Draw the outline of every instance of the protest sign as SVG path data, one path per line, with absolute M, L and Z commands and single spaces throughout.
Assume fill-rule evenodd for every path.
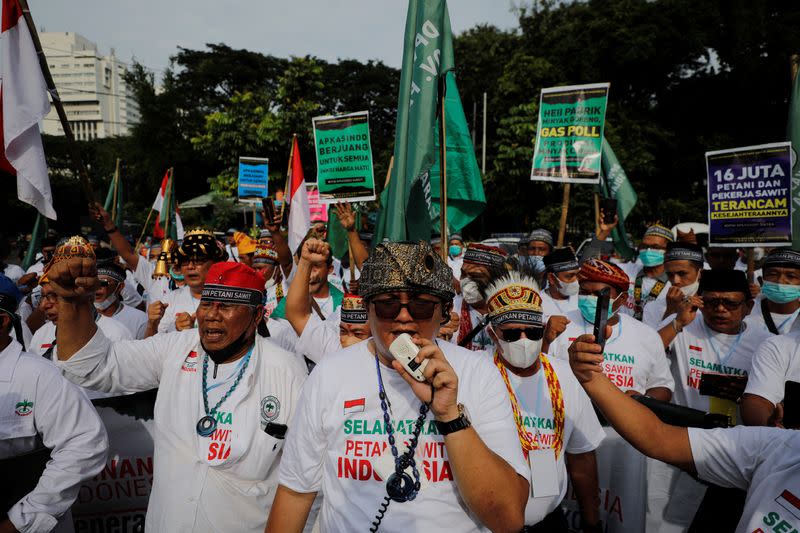
M 315 185 L 307 185 L 307 195 L 309 207 L 310 221 L 313 222 L 328 222 L 328 213 L 327 206 L 323 205 L 320 195 Z
M 238 197 L 241 199 L 249 198 L 259 200 L 268 196 L 268 158 L 244 157 L 239 157 L 238 180 Z
M 756 246 L 791 246 L 792 240 L 790 205 L 791 193 L 791 143 L 782 142 L 710 152 L 706 153 L 709 230 L 709 244 L 715 246 L 741 247 Z
M 154 445 L 152 436 L 155 431 L 153 412 L 157 389 L 130 395 L 92 400 L 107 431 L 109 439 L 109 451 L 106 465 L 96 476 L 81 483 L 76 501 L 72 508 L 72 516 L 76 531 L 144 531 L 145 516 L 153 481 L 153 455 Z
M 601 166 L 601 155 L 606 107 L 610 83 L 600 83 L 587 85 L 546 88 L 541 91 L 536 139 L 533 160 L 531 180 L 550 182 L 599 184 Z
M 368 112 L 364 111 L 345 115 L 316 117 L 312 119 L 314 131 L 317 166 L 317 184 L 321 203 L 328 204 L 343 201 L 350 202 L 375 200 L 375 190 L 369 128 Z

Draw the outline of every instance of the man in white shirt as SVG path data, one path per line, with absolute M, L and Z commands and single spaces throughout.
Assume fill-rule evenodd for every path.
M 503 378 L 512 406 L 520 444 L 531 467 L 532 490 L 526 507 L 525 532 L 567 533 L 567 522 L 560 506 L 566 494 L 570 478 L 581 513 L 581 531 L 601 531 L 597 494 L 599 487 L 595 450 L 605 436 L 589 400 L 575 379 L 566 361 L 550 360 L 541 350 L 544 331 L 541 303 L 533 273 L 518 267 L 495 275 L 484 292 L 491 324 L 488 329 L 495 342 L 494 363 Z
M 548 316 L 565 316 L 567 312 L 577 310 L 579 286 L 578 278 L 579 266 L 576 256 L 570 248 L 561 248 L 555 250 L 543 258 L 546 275 L 546 285 L 541 294 L 543 313 L 546 321 Z
M 511 409 L 501 378 L 486 357 L 448 343 L 432 341 L 440 324 L 448 320 L 453 294 L 450 269 L 427 243 L 378 243 L 361 271 L 360 290 L 366 302 L 372 339 L 325 356 L 308 378 L 292 421 L 280 475 L 280 485 L 267 526 L 267 533 L 295 533 L 302 530 L 316 493 L 324 492 L 320 531 L 401 531 L 410 530 L 475 532 L 490 530 L 516 532 L 522 530 L 528 491 L 528 468 L 517 440 Z M 412 364 L 422 373 L 424 381 L 415 381 L 387 349 L 403 333 L 409 334 L 420 349 Z
M 639 245 L 638 261 L 620 265 L 631 281 L 628 308 L 637 320 L 642 320 L 645 307 L 658 299 L 664 299 L 670 286 L 664 267 L 665 254 L 669 243 L 674 242 L 674 237 L 671 230 L 659 224 L 654 224 L 647 228 Z
M 470 243 L 465 251 L 460 272 L 460 285 L 461 295 L 454 298 L 454 310 L 459 316 L 459 328 L 453 341 L 471 350 L 493 350 L 493 343 L 491 338 L 482 326 L 485 326 L 486 304 L 482 291 L 482 287 L 489 283 L 490 277 L 489 271 L 503 264 L 507 255 L 505 251 L 500 248 L 476 243 Z M 476 333 L 475 328 L 480 328 Z M 466 340 L 471 336 L 471 340 Z
M 80 389 L 62 377 L 56 367 L 39 356 L 25 352 L 20 343 L 12 339 L 16 310 L 22 295 L 12 284 L 2 284 L 0 288 L 0 420 L 0 469 L 3 479 L 0 489 L 0 532 L 45 532 L 58 527 L 58 531 L 73 531 L 70 508 L 77 498 L 81 483 L 99 473 L 104 466 L 108 449 L 108 440 L 106 431 L 95 409 Z
M 42 297 L 40 307 L 44 311 L 47 321 L 38 329 L 34 333 L 29 346 L 29 351 L 35 354 L 40 355 L 52 360 L 56 358 L 57 349 L 56 344 L 57 328 L 59 320 L 59 307 L 57 294 L 50 283 L 46 271 L 40 280 Z M 134 337 L 129 328 L 113 318 L 100 314 L 95 311 L 94 315 L 96 324 L 108 338 L 115 341 L 133 339 Z
M 800 329 L 800 323 L 797 319 L 800 312 L 800 252 L 784 248 L 778 248 L 771 251 L 766 257 L 762 266 L 762 272 L 763 284 L 760 295 L 756 298 L 754 307 L 747 319 L 747 323 L 755 327 L 767 330 L 774 334 L 785 334 L 791 331 Z
M 281 269 L 279 265 L 279 257 L 278 253 L 271 244 L 257 243 L 253 258 L 252 268 L 261 274 L 266 281 L 265 288 L 266 293 L 265 310 L 265 319 L 268 319 L 272 312 L 288 291 L 288 285 L 281 274 Z
M 771 337 L 758 347 L 753 356 L 751 369 L 741 406 L 743 422 L 748 425 L 769 426 L 782 426 L 784 412 L 783 403 L 787 380 L 800 383 L 800 331 L 795 331 L 788 334 Z
M 95 264 L 90 258 L 72 258 L 53 267 L 50 281 L 60 295 L 60 320 L 66 325 L 58 331 L 59 365 L 68 379 L 89 388 L 111 392 L 122 389 L 147 390 L 158 387 L 154 417 L 155 425 L 153 486 L 146 519 L 148 531 L 231 531 L 262 532 L 277 486 L 277 468 L 281 456 L 286 428 L 306 373 L 300 361 L 255 332 L 261 319 L 264 279 L 242 263 L 218 262 L 209 269 L 198 310 L 198 328 L 152 337 L 141 341 L 111 342 L 92 325 L 90 301 L 96 287 Z
M 50 262 L 59 240 L 54 236 L 44 236 L 41 241 L 41 254 L 37 256 L 37 261 L 27 269 L 26 273 L 34 273 L 41 276 L 45 266 Z
M 578 278 L 580 286 L 578 310 L 569 312 L 566 316 L 569 321 L 565 329 L 545 350 L 548 355 L 566 360 L 568 347 L 578 336 L 592 331 L 597 307 L 597 296 L 602 289 L 609 288 L 611 300 L 608 323 L 613 329 L 605 344 L 605 361 L 601 367 L 612 382 L 628 394 L 647 395 L 663 401 L 670 401 L 674 384 L 664 350 L 656 331 L 628 315 L 619 312 L 625 305 L 628 295 L 629 279 L 619 266 L 595 258 L 585 261 L 581 266 Z
M 196 311 L 200 301 L 207 273 L 213 264 L 225 260 L 225 253 L 211 231 L 199 228 L 187 232 L 184 239 L 177 251 L 177 262 L 186 284 L 182 287 L 171 292 L 148 308 L 148 325 L 145 337 L 156 333 L 164 333 L 183 330 L 195 327 Z M 160 311 L 160 318 L 154 320 L 153 307 Z
M 234 262 L 238 262 L 239 260 L 238 251 L 235 240 L 235 236 L 238 230 L 234 228 L 229 228 L 225 235 L 226 242 L 225 247 L 228 257 L 227 261 Z
M 670 284 L 665 298 L 659 298 L 649 303 L 644 309 L 642 321 L 651 328 L 659 329 L 663 321 L 676 313 L 680 303 L 687 298 L 699 303 L 699 299 L 696 295 L 699 287 L 700 274 L 703 267 L 703 255 L 702 248 L 695 244 L 682 242 L 668 243 L 664 259 L 664 269 Z
M 299 338 L 296 347 L 296 354 L 309 358 L 314 364 L 318 363 L 325 354 L 332 353 L 368 338 L 370 334 L 365 310 L 361 298 L 354 295 L 344 295 L 339 311 L 340 320 L 338 326 L 334 321 L 322 320 L 311 308 L 309 290 L 309 280 L 312 274 L 312 265 L 323 263 L 331 252 L 328 244 L 317 239 L 309 239 L 304 242 L 294 278 L 287 296 L 286 311 L 286 318 Z
M 459 233 L 455 233 L 449 236 L 448 258 L 447 262 L 453 273 L 454 277 L 458 277 L 460 276 L 465 250 L 463 238 Z
M 743 512 L 735 533 L 748 533 L 762 531 L 794 531 L 800 529 L 800 432 L 774 428 L 758 428 L 742 427 L 709 430 L 671 426 L 662 422 L 644 406 L 620 393 L 600 371 L 603 359 L 601 346 L 594 344 L 593 334 L 579 336 L 569 349 L 571 367 L 587 393 L 609 422 L 624 438 L 644 454 L 682 469 L 704 481 L 725 487 L 741 489 L 747 491 Z
M 125 284 L 125 271 L 112 260 L 108 261 L 98 262 L 98 272 L 99 286 L 95 296 L 94 306 L 99 314 L 117 320 L 130 331 L 132 339 L 140 339 L 144 338 L 148 318 L 144 312 L 126 305 L 122 302 L 121 294 Z
M 690 299 L 681 302 L 675 319 L 661 328 L 659 333 L 672 361 L 672 372 L 676 383 L 675 404 L 728 416 L 736 423 L 738 402 L 743 391 L 751 368 L 753 355 L 757 350 L 772 334 L 764 330 L 748 326 L 744 320 L 753 304 L 745 274 L 734 270 L 707 270 L 702 272 L 698 292 L 700 303 Z M 723 395 L 718 397 L 699 394 L 704 374 L 731 376 Z

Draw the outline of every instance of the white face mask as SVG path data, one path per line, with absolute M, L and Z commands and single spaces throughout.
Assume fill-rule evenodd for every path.
M 517 368 L 524 369 L 528 368 L 535 363 L 541 351 L 542 339 L 536 341 L 525 338 L 521 338 L 517 341 L 511 342 L 504 341 L 498 336 L 498 343 L 502 351 L 502 356 L 508 363 Z
M 579 282 L 576 280 L 572 282 L 568 283 L 562 281 L 557 279 L 558 283 L 558 291 L 562 296 L 569 297 L 577 295 L 580 289 Z
M 468 277 L 464 277 L 460 282 L 462 298 L 470 305 L 477 304 L 483 300 L 483 296 L 476 282 Z
M 699 288 L 699 280 L 696 280 L 695 282 L 686 286 L 679 288 L 685 297 L 689 297 L 694 296 L 697 292 Z
M 97 310 L 102 311 L 108 308 L 118 301 L 118 294 L 113 294 L 109 296 L 109 297 L 102 301 L 94 301 L 94 305 Z

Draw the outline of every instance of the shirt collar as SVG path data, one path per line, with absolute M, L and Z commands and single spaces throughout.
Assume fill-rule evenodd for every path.
M 14 371 L 22 351 L 22 345 L 16 340 L 12 339 L 10 344 L 0 353 L 0 381 L 10 382 L 13 377 Z

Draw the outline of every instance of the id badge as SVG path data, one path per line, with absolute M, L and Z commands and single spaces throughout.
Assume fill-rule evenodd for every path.
M 373 459 L 373 469 L 383 481 L 387 481 L 391 475 L 395 473 L 395 461 L 391 451 L 391 447 L 388 445 L 381 455 Z M 416 464 L 420 477 L 420 491 L 426 488 L 429 483 L 425 473 L 421 458 L 417 457 Z M 408 448 L 405 444 L 401 444 L 397 447 L 400 457 Z M 413 470 L 409 465 L 405 471 L 413 478 Z
M 534 498 L 558 496 L 560 494 L 557 467 L 554 450 L 552 449 L 530 450 L 528 457 L 531 473 L 531 494 Z

